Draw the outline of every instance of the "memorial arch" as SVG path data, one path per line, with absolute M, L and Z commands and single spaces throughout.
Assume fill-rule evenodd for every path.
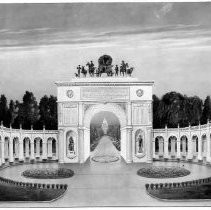
M 58 120 L 59 162 L 64 163 L 85 163 L 90 156 L 90 124 L 92 119 L 97 113 L 104 112 L 110 112 L 118 118 L 120 125 L 121 156 L 127 163 L 136 162 L 152 162 L 152 153 L 153 149 L 152 144 L 152 90 L 153 82 L 140 82 L 137 78 L 127 77 L 92 77 L 88 78 L 76 78 L 66 82 L 56 82 L 57 88 L 58 110 Z

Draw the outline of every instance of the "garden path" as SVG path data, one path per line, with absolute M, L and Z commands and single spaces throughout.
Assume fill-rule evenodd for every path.
M 126 164 L 123 159 L 119 162 L 107 163 L 99 163 L 88 161 L 84 164 L 69 164 L 61 165 L 54 163 L 49 164 L 45 163 L 30 165 L 22 165 L 9 168 L 0 171 L 0 175 L 4 177 L 11 178 L 15 180 L 28 182 L 32 181 L 42 183 L 64 183 L 68 184 L 68 189 L 63 197 L 53 202 L 47 203 L 33 202 L 28 203 L 4 202 L 0 203 L 0 207 L 67 207 L 100 206 L 203 206 L 211 206 L 211 201 L 199 201 L 191 202 L 187 201 L 183 202 L 166 202 L 155 199 L 146 194 L 145 189 L 145 184 L 148 183 L 173 182 L 185 181 L 200 178 L 204 178 L 211 175 L 211 167 L 208 167 L 194 164 L 182 163 L 158 162 L 154 162 L 153 165 L 172 166 L 179 165 L 177 166 L 184 167 L 192 172 L 190 175 L 184 177 L 167 179 L 154 179 L 141 177 L 136 174 L 138 169 L 147 164 L 141 163 Z M 70 168 L 75 171 L 75 175 L 71 178 L 56 180 L 42 180 L 30 179 L 22 177 L 21 174 L 24 170 L 32 168 L 57 167 L 62 167 L 60 166 Z

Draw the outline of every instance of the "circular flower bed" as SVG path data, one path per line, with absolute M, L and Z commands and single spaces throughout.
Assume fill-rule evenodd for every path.
M 151 167 L 142 168 L 137 171 L 137 174 L 144 177 L 151 178 L 173 178 L 186 176 L 190 174 L 190 171 L 186 169 L 178 167 L 165 167 L 159 166 L 161 167 L 153 166 L 149 166 Z
M 108 155 L 104 155 L 102 156 L 96 156 L 92 157 L 92 160 L 96 162 L 104 163 L 115 162 L 119 160 L 119 158 L 115 156 Z
M 67 178 L 71 177 L 75 174 L 74 173 L 71 169 L 61 168 L 56 169 L 50 168 L 47 168 L 43 169 L 30 169 L 23 172 L 22 175 L 25 177 L 27 177 L 41 179 L 52 179 Z

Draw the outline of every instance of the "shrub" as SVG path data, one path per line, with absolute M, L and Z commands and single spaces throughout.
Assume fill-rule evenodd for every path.
M 65 191 L 67 189 L 68 185 L 66 183 L 64 186 Z
M 150 184 L 150 188 L 153 189 L 154 188 L 154 184 Z
M 145 184 L 145 188 L 148 189 L 149 188 L 149 184 Z
M 166 189 L 168 187 L 168 183 L 165 183 L 164 187 L 165 185 Z

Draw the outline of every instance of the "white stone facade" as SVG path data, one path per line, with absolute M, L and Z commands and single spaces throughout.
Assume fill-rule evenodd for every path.
M 179 128 L 172 129 L 166 127 L 165 129 L 153 129 L 153 159 L 158 160 L 166 159 L 167 160 L 185 160 L 189 161 L 198 162 L 211 163 L 211 142 L 210 144 L 211 138 L 211 123 L 206 123 L 208 124 L 195 126 L 191 126 L 184 128 Z
M 136 162 L 152 162 L 152 102 L 152 90 L 153 82 L 139 82 L 136 78 L 126 77 L 119 78 L 111 77 L 102 78 L 96 77 L 92 78 L 78 78 L 68 82 L 56 82 L 57 86 L 58 110 L 59 149 L 60 153 L 59 158 L 59 162 L 64 163 L 72 163 L 77 162 L 84 163 L 90 155 L 90 123 L 94 115 L 102 111 L 107 111 L 113 113 L 119 120 L 121 128 L 121 155 L 127 163 Z
M 98 113 L 102 111 L 108 111 L 114 114 L 119 120 L 121 128 L 121 155 L 127 163 L 136 162 L 151 162 L 154 160 L 178 160 L 198 162 L 211 163 L 211 124 L 209 121 L 206 125 L 191 126 L 184 128 L 176 128 L 152 129 L 152 90 L 153 82 L 140 82 L 134 78 L 81 78 L 66 82 L 57 82 L 58 112 L 58 130 L 30 130 L 6 128 L 0 125 L 0 166 L 6 162 L 23 162 L 36 161 L 57 160 L 61 163 L 84 163 L 90 155 L 90 123 L 93 117 Z

